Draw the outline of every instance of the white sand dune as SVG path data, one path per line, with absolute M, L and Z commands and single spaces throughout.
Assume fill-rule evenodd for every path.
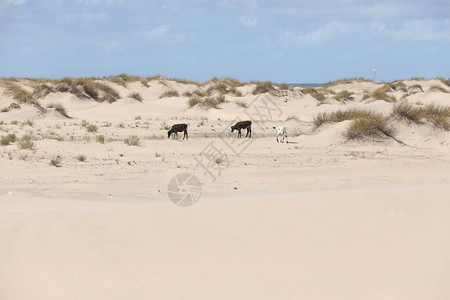
M 450 132 L 424 121 L 418 124 L 392 119 L 396 139 L 378 137 L 352 141 L 344 137 L 353 120 L 325 124 L 314 130 L 313 119 L 319 113 L 350 109 L 367 109 L 389 116 L 395 103 L 363 97 L 384 85 L 365 82 L 343 83 L 328 87 L 327 99 L 320 101 L 296 87 L 286 95 L 252 95 L 255 83 L 238 87 L 240 98 L 228 93 L 219 109 L 189 108 L 183 92 L 194 92 L 198 86 L 167 80 L 151 80 L 147 87 L 137 81 L 123 86 L 102 79 L 120 93 L 120 99 L 110 104 L 79 98 L 68 92 L 55 92 L 37 100 L 44 109 L 51 103 L 62 103 L 71 118 L 66 118 L 53 108 L 43 112 L 29 104 L 0 114 L 0 138 L 13 133 L 19 138 L 26 134 L 33 134 L 33 149 L 20 149 L 17 142 L 0 146 L 0 299 L 14 300 L 43 299 L 410 299 L 450 299 L 450 158 Z M 281 109 L 262 124 L 254 121 L 252 143 L 237 157 L 224 141 L 231 133 L 228 126 L 238 117 L 246 119 L 258 97 L 266 97 Z M 406 91 L 388 91 L 392 96 L 420 107 L 428 104 L 449 105 L 450 95 L 435 88 L 450 89 L 439 80 L 405 80 Z M 169 200 L 167 189 L 170 179 L 183 172 L 193 173 L 201 182 L 202 196 L 196 204 L 187 208 L 178 207 Z M 202 153 L 212 145 L 227 155 L 222 163 L 212 163 L 210 170 L 216 176 L 215 180 L 196 162 L 205 158 Z M 167 126 L 181 122 L 189 124 L 189 140 L 167 139 Z M 288 126 L 289 143 L 276 143 L 272 126 Z M 0 84 L 0 107 L 6 107 L 16 101 L 4 85 Z M 338 101 L 331 92 L 346 91 L 352 92 L 353 99 Z M 140 137 L 140 146 L 129 146 L 123 141 L 133 135 Z M 159 98 L 162 93 L 174 89 L 180 97 Z M 32 92 L 32 82 L 20 79 L 20 85 Z M 143 97 L 142 103 L 127 96 L 136 91 Z M 89 133 L 83 121 L 98 127 Z M 421 92 L 406 90 L 416 84 L 421 86 Z M 58 156 L 60 168 L 49 164 Z M 237 100 L 247 103 L 247 108 L 237 105 Z M 104 136 L 105 143 L 98 142 L 98 136 Z

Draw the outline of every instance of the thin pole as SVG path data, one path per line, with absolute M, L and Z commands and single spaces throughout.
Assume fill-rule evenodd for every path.
M 376 80 L 376 68 L 373 68 L 373 72 L 374 72 L 373 77 L 373 81 L 375 84 Z

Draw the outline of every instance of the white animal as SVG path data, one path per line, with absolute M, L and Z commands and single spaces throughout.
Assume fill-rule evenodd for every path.
M 272 128 L 276 130 L 276 138 L 277 142 L 281 142 L 284 143 L 284 139 L 286 138 L 286 143 L 288 143 L 287 136 L 287 128 L 283 126 L 277 126 L 279 127 L 274 127 Z M 281 137 L 280 141 L 279 141 L 278 137 Z

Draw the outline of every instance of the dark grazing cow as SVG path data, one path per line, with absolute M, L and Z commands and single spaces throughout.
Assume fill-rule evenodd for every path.
M 176 135 L 178 135 L 178 132 L 184 132 L 183 139 L 184 141 L 184 138 L 188 139 L 188 134 L 187 129 L 188 125 L 183 123 L 181 124 L 177 124 L 173 125 L 171 129 L 168 132 L 168 137 L 169 139 L 172 133 L 173 133 Z
M 242 137 L 241 136 L 241 130 L 243 129 L 247 129 L 247 132 L 246 137 L 252 138 L 251 137 L 251 128 L 252 122 L 250 121 L 240 121 L 242 122 L 238 122 L 233 126 L 231 126 L 231 132 L 233 132 L 235 130 L 239 131 L 238 132 L 238 138 Z

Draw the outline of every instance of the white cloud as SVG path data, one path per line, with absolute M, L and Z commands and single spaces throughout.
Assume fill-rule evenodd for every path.
M 4 3 L 8 5 L 20 5 L 25 4 L 27 0 L 6 0 Z M 2 0 L 1 2 L 3 2 Z
M 380 35 L 390 37 L 396 39 L 406 40 L 427 41 L 441 41 L 450 42 L 450 28 L 448 23 L 444 20 L 444 24 L 440 24 L 437 22 L 429 20 L 411 20 L 409 21 L 405 21 L 400 28 L 388 28 L 387 24 L 379 23 L 373 23 L 372 28 L 373 32 Z
M 145 38 L 153 40 L 154 39 L 160 38 L 166 36 L 170 31 L 170 26 L 168 25 L 160 25 L 142 34 Z
M 242 24 L 248 27 L 253 28 L 257 26 L 259 22 L 259 19 L 257 17 L 253 16 L 243 16 L 239 18 Z
M 287 31 L 283 32 L 282 35 L 285 39 L 293 40 L 303 44 L 316 44 L 323 43 L 327 41 L 336 35 L 344 34 L 348 34 L 352 31 L 352 27 L 350 23 L 342 22 L 331 22 L 324 25 L 324 26 L 303 34 L 298 34 Z

